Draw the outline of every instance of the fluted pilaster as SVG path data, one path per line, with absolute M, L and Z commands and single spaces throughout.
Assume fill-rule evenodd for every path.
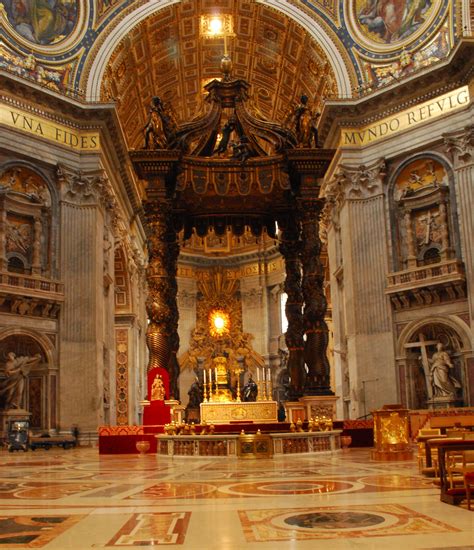
M 445 146 L 452 159 L 455 172 L 455 181 L 456 199 L 460 232 L 462 258 L 464 263 L 468 292 L 471 327 L 474 328 L 474 298 L 473 294 L 474 282 L 474 167 L 474 124 L 467 127 L 462 131 L 445 135 Z

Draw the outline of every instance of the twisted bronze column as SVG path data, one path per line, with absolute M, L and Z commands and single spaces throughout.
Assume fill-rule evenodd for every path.
M 148 294 L 146 305 L 149 322 L 146 339 L 149 353 L 148 371 L 156 367 L 162 367 L 168 370 L 170 374 L 170 394 L 177 399 L 177 382 L 179 371 L 176 367 L 176 354 L 179 348 L 178 321 L 179 316 L 177 304 L 177 264 L 179 249 L 176 232 L 173 226 L 171 203 L 167 200 L 155 200 L 144 205 L 148 224 L 148 240 L 149 262 L 147 270 Z
M 324 267 L 320 259 L 321 249 L 321 241 L 319 235 L 319 219 L 323 204 L 321 200 L 315 199 L 301 199 L 297 202 L 302 221 L 302 240 L 301 259 L 303 275 L 302 282 L 302 289 L 304 301 L 304 308 L 303 313 L 305 340 L 304 351 L 304 360 L 308 369 L 304 390 L 306 395 L 327 395 L 333 393 L 330 388 L 330 367 L 327 357 L 327 349 L 329 337 L 329 333 L 325 318 L 327 307 L 327 302 L 324 292 Z
M 288 367 L 290 378 L 290 399 L 297 399 L 303 395 L 305 382 L 303 326 L 303 317 L 302 313 L 303 303 L 303 295 L 301 285 L 301 266 L 300 253 L 301 249 L 300 230 L 300 224 L 298 220 L 288 216 L 287 219 L 279 221 L 280 229 L 280 242 L 279 249 L 285 260 L 286 279 L 284 285 L 284 290 L 287 295 L 285 311 L 288 322 L 288 328 L 285 336 L 286 344 L 289 350 Z

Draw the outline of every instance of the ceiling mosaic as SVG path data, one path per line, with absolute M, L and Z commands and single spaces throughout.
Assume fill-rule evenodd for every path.
M 350 0 L 350 20 L 357 36 L 370 47 L 373 43 L 377 46 L 382 45 L 393 46 L 406 41 L 413 40 L 415 36 L 426 33 L 429 26 L 439 12 L 442 5 L 442 0 L 401 0 L 396 1 Z

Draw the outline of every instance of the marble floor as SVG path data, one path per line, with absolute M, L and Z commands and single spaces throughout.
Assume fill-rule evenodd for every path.
M 465 505 L 458 507 L 440 503 L 438 488 L 418 473 L 415 462 L 383 463 L 370 461 L 369 450 L 355 449 L 311 456 L 288 456 L 266 460 L 165 458 L 152 455 L 100 455 L 94 447 L 67 450 L 57 449 L 12 453 L 0 450 L 0 548 L 41 548 L 58 550 L 171 546 L 192 550 L 367 549 L 404 549 L 457 550 L 474 549 L 474 512 L 469 512 Z

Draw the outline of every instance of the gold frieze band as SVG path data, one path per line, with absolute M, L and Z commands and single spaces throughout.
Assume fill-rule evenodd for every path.
M 469 87 L 467 85 L 457 89 L 392 116 L 383 119 L 367 126 L 359 128 L 354 128 L 342 129 L 340 146 L 363 146 L 397 133 L 411 128 L 425 121 L 430 120 L 468 105 L 470 101 Z
M 71 128 L 65 125 L 54 122 L 45 117 L 41 117 L 20 109 L 0 104 L 0 125 L 4 125 L 38 137 L 42 137 L 59 145 L 68 147 L 75 150 L 86 151 L 98 151 L 100 148 L 100 137 L 98 132 L 90 131 L 82 131 Z

